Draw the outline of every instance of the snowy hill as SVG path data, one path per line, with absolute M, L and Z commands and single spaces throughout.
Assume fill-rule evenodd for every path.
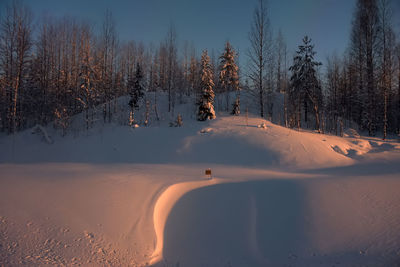
M 0 138 L 0 265 L 11 266 L 27 265 L 138 266 L 393 266 L 400 263 L 400 166 L 400 144 L 392 140 L 384 141 L 372 138 L 341 137 L 287 129 L 256 117 L 234 116 L 218 113 L 216 121 L 198 122 L 190 117 L 184 117 L 184 127 L 168 127 L 168 117 L 148 127 L 131 128 L 116 123 L 94 128 L 87 134 L 58 136 L 49 128 L 53 141 L 52 145 L 42 141 L 42 137 L 29 131 Z M 204 176 L 204 171 L 210 167 L 214 177 L 210 180 Z M 185 106 L 178 106 L 175 114 L 191 108 L 189 103 Z

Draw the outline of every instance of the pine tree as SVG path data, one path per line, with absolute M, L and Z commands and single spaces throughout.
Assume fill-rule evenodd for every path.
M 317 72 L 316 67 L 322 64 L 313 60 L 316 53 L 309 37 L 305 36 L 303 39 L 303 45 L 300 45 L 298 51 L 296 51 L 297 55 L 294 57 L 293 64 L 290 68 L 292 72 L 291 82 L 290 99 L 292 103 L 292 107 L 295 107 L 294 112 L 296 112 L 297 126 L 299 129 L 301 126 L 301 109 L 303 103 L 305 121 L 307 122 L 308 114 L 308 105 L 312 105 L 315 117 L 316 129 L 320 132 L 320 126 L 319 109 L 322 104 L 322 95 L 321 86 L 317 76 Z
M 141 99 L 144 95 L 143 76 L 142 70 L 140 65 L 138 62 L 136 66 L 136 71 L 132 87 L 130 93 L 131 98 L 129 104 L 132 107 L 130 108 L 139 109 L 139 103 Z
M 198 112 L 197 119 L 200 121 L 204 121 L 208 119 L 215 119 L 216 117 L 213 104 L 215 95 L 213 89 L 214 85 L 213 78 L 213 74 L 210 62 L 210 59 L 207 53 L 207 50 L 205 50 L 202 55 L 201 62 L 201 84 L 200 82 L 202 93 L 198 102 Z
M 135 76 L 133 80 L 132 79 L 128 80 L 128 88 L 130 91 L 130 96 L 131 98 L 129 102 L 129 105 L 131 108 L 129 124 L 132 125 L 134 122 L 134 117 L 133 117 L 135 109 L 139 109 L 140 104 L 139 106 L 140 101 L 144 95 L 143 76 L 141 67 L 139 63 L 137 63 L 136 66 L 136 71 Z
M 235 62 L 236 53 L 232 47 L 228 41 L 225 46 L 224 52 L 220 58 L 220 70 L 219 77 L 220 83 L 226 96 L 226 108 L 228 112 L 229 106 L 229 93 L 236 90 L 236 99 L 233 105 L 233 109 L 232 114 L 235 115 L 240 115 L 240 93 L 238 71 L 238 67 Z

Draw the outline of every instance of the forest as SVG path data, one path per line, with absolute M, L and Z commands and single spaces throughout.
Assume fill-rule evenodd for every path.
M 345 128 L 354 128 L 371 136 L 379 135 L 384 139 L 390 134 L 400 134 L 400 36 L 396 36 L 390 0 L 357 0 L 354 8 L 348 48 L 343 55 L 332 54 L 327 60 L 326 67 L 316 60 L 312 36 L 305 36 L 303 40 L 299 40 L 298 49 L 294 54 L 288 51 L 284 35 L 280 31 L 274 35 L 268 13 L 272 12 L 265 0 L 260 0 L 254 10 L 253 19 L 249 24 L 248 40 L 250 45 L 247 52 L 240 56 L 245 64 L 239 66 L 236 50 L 228 41 L 221 55 L 208 56 L 207 51 L 203 51 L 201 58 L 194 44 L 187 41 L 179 42 L 177 31 L 172 23 L 160 44 L 146 45 L 139 40 L 121 41 L 112 12 L 107 9 L 97 31 L 92 24 L 70 17 L 58 18 L 43 16 L 34 20 L 32 11 L 20 1 L 14 1 L 1 13 L 0 22 L 0 132 L 11 134 L 38 125 L 45 126 L 51 124 L 66 134 L 75 115 L 81 113 L 85 114 L 85 129 L 92 127 L 94 114 L 100 114 L 104 123 L 111 123 L 122 104 L 118 99 L 122 96 L 129 96 L 130 113 L 126 114 L 126 124 L 132 125 L 135 120 L 134 115 L 137 109 L 154 109 L 157 118 L 157 94 L 168 94 L 168 111 L 173 113 L 176 103 L 186 96 L 194 97 L 193 105 L 199 106 L 198 119 L 203 120 L 215 118 L 213 103 L 215 95 L 225 96 L 226 102 L 218 106 L 220 112 L 225 111 L 235 115 L 240 115 L 240 95 L 246 93 L 252 97 L 253 106 L 258 116 L 273 120 L 274 104 L 278 99 L 282 99 L 281 112 L 283 119 L 276 123 L 292 128 L 306 128 L 342 136 Z M 154 97 L 145 97 L 150 91 Z

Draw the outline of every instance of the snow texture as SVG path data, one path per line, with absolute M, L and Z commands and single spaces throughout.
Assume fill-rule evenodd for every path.
M 359 137 L 351 132 L 345 138 L 288 129 L 249 115 L 247 126 L 245 117 L 221 113 L 216 120 L 199 122 L 194 118 L 185 117 L 185 124 L 181 127 L 168 127 L 168 120 L 132 130 L 129 126 L 111 124 L 96 128 L 86 134 L 75 137 L 71 134 L 64 137 L 53 135 L 51 144 L 28 131 L 11 136 L 0 136 L 0 266 L 72 265 L 95 266 L 379 266 L 397 266 L 400 262 L 400 144 L 394 140 Z M 204 176 L 204 170 L 212 169 L 213 180 Z M 46 136 L 52 131 L 50 127 L 40 131 Z M 180 114 L 188 114 L 187 110 L 179 110 Z

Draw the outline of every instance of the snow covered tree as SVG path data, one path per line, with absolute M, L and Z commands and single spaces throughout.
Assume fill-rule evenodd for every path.
M 140 101 L 144 95 L 143 76 L 142 70 L 140 65 L 138 62 L 136 66 L 136 71 L 134 79 L 130 79 L 128 82 L 128 88 L 130 96 L 129 106 L 131 107 L 130 116 L 130 124 L 134 124 L 134 111 L 135 109 L 139 109 L 139 105 Z
M 213 89 L 214 85 L 212 68 L 210 63 L 210 59 L 208 55 L 207 50 L 205 50 L 202 55 L 201 60 L 201 80 L 200 84 L 202 93 L 198 101 L 198 110 L 197 119 L 200 121 L 204 121 L 208 119 L 215 119 L 216 117 L 213 104 L 215 95 Z
M 225 46 L 224 52 L 220 58 L 220 66 L 219 81 L 224 93 L 226 94 L 226 112 L 229 108 L 229 95 L 231 91 L 236 91 L 236 99 L 233 105 L 233 109 L 232 114 L 236 115 L 240 115 L 240 91 L 239 84 L 238 67 L 235 62 L 236 53 L 232 47 L 228 41 Z
M 303 104 L 304 112 L 304 116 L 306 123 L 308 116 L 308 105 L 312 105 L 315 117 L 316 129 L 320 131 L 320 117 L 319 110 L 322 103 L 322 95 L 321 86 L 317 76 L 317 72 L 316 68 L 322 64 L 313 60 L 316 53 L 309 37 L 305 36 L 303 39 L 303 45 L 300 45 L 298 51 L 296 51 L 296 55 L 293 60 L 293 65 L 289 68 L 292 72 L 290 93 L 289 97 L 293 108 L 292 112 L 296 113 L 297 127 L 301 128 L 301 109 Z

